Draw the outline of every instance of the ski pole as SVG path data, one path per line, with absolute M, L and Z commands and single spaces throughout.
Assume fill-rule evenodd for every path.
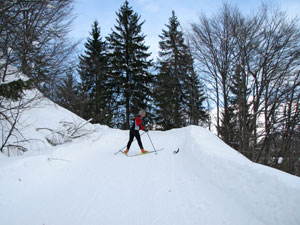
M 115 155 L 122 151 L 123 150 L 128 146 L 126 144 L 125 146 L 113 154 L 115 154 Z M 143 132 L 141 135 L 141 136 L 145 133 L 147 132 Z M 133 140 L 133 141 L 134 142 L 136 139 Z
M 154 146 L 149 134 L 147 133 L 149 132 L 146 132 L 151 143 L 155 152 L 156 155 L 157 153 L 157 152 Z
M 117 155 L 115 154 L 117 154 L 126 148 L 127 145 L 125 146 L 113 154 Z

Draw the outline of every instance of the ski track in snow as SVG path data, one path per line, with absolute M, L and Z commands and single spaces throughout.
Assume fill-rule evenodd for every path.
M 156 148 L 166 148 L 156 154 L 151 154 L 134 157 L 125 157 L 122 153 L 113 154 L 127 144 L 128 138 L 128 131 L 105 128 L 87 138 L 83 138 L 56 148 L 50 153 L 21 158 L 0 158 L 0 225 L 167 225 L 300 225 L 300 179 L 285 173 L 253 163 L 224 144 L 216 137 L 204 129 L 192 126 L 187 128 L 173 130 L 165 132 L 150 132 L 150 136 Z M 152 150 L 152 146 L 147 136 L 143 134 L 142 139 L 144 146 L 147 150 Z M 138 152 L 138 144 L 134 142 L 130 151 L 134 154 Z M 179 147 L 180 151 L 177 155 L 172 153 Z

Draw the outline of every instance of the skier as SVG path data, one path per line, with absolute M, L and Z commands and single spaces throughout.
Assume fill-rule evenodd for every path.
M 139 114 L 135 119 L 133 124 L 130 130 L 130 135 L 129 140 L 127 145 L 127 149 L 123 152 L 126 154 L 128 153 L 132 142 L 134 138 L 134 136 L 137 140 L 142 154 L 148 153 L 148 151 L 144 150 L 141 140 L 140 134 L 139 133 L 139 129 L 143 130 L 143 131 L 147 132 L 143 126 L 142 125 L 142 120 L 146 115 L 146 113 L 144 109 L 141 109 L 139 112 Z

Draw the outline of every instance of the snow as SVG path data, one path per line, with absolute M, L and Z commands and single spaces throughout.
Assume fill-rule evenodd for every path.
M 49 3 L 48 2 L 47 8 L 51 9 L 55 9 L 55 6 Z
M 30 79 L 27 76 L 20 72 L 18 70 L 15 66 L 9 65 L 8 65 L 6 69 L 6 74 L 5 79 L 3 82 L 1 79 L 0 84 L 6 84 L 11 82 L 21 80 L 26 81 Z M 1 65 L 0 73 L 1 75 L 4 74 L 5 66 L 2 66 L 6 64 L 6 60 L 2 60 L 4 59 L 0 60 L 0 67 Z
M 8 55 L 10 55 L 13 51 L 13 49 L 9 47 L 7 50 Z
M 126 145 L 128 138 L 128 132 L 109 128 L 105 126 L 88 124 L 89 128 L 97 131 L 86 136 L 58 146 L 45 145 L 38 151 L 31 150 L 20 157 L 6 157 L 0 154 L 0 224 L 6 225 L 102 225 L 116 224 L 129 225 L 189 225 L 193 224 L 220 225 L 224 224 L 233 225 L 300 225 L 300 178 L 272 168 L 253 163 L 225 144 L 212 133 L 203 128 L 194 126 L 166 131 L 150 131 L 149 134 L 155 147 L 166 149 L 157 153 L 134 157 L 127 157 L 121 154 L 113 154 Z M 23 118 L 27 125 L 26 135 L 44 140 L 46 134 L 35 131 L 39 127 L 47 127 L 55 129 L 61 126 L 60 121 L 84 120 L 46 99 L 42 99 L 39 107 L 31 108 Z M 152 150 L 152 145 L 147 135 L 141 135 L 145 149 Z M 139 153 L 138 144 L 134 141 L 130 153 Z M 179 148 L 178 154 L 172 153 Z
M 38 41 L 33 41 L 32 44 L 33 46 L 38 47 L 40 44 L 40 42 Z
M 73 113 L 59 106 L 43 96 L 38 90 L 35 89 L 23 91 L 24 94 L 23 99 L 16 101 L 7 100 L 3 99 L 2 106 L 9 108 L 13 108 L 19 105 L 24 105 L 27 107 L 20 109 L 21 115 L 17 122 L 16 126 L 17 128 L 11 136 L 6 146 L 22 143 L 22 145 L 27 150 L 29 154 L 33 155 L 42 151 L 44 152 L 51 151 L 51 144 L 58 144 L 68 142 L 74 137 L 93 132 L 97 128 Z M 11 124 L 3 118 L 0 122 L 1 126 L 0 139 L 1 141 L 5 140 L 10 130 Z M 18 149 L 12 147 L 2 150 L 7 154 L 17 156 L 23 153 L 18 150 Z M 26 76 L 21 73 L 17 73 L 15 78 L 11 75 L 6 77 L 5 82 L 11 82 L 18 77 L 26 80 Z M 74 133 L 74 127 L 78 128 L 82 126 L 78 131 Z
M 281 164 L 282 163 L 284 159 L 281 157 L 279 157 L 278 160 L 278 164 Z

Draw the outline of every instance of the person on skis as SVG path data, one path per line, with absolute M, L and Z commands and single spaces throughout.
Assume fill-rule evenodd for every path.
M 142 126 L 142 120 L 146 115 L 146 113 L 144 109 L 141 109 L 139 112 L 139 114 L 135 119 L 133 124 L 130 130 L 129 140 L 127 145 L 127 149 L 123 152 L 126 154 L 128 153 L 131 145 L 134 138 L 134 137 L 136 138 L 138 143 L 141 150 L 141 153 L 144 154 L 148 152 L 149 151 L 144 150 L 141 140 L 141 138 L 139 132 L 140 129 L 146 132 L 148 131 Z

